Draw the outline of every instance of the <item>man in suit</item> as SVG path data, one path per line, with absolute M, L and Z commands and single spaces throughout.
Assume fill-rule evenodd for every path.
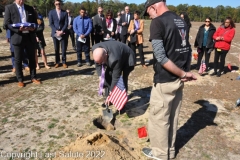
M 103 32 L 104 34 L 102 27 L 102 22 L 104 18 L 103 11 L 102 7 L 98 7 L 98 14 L 93 17 L 93 30 L 95 42 L 95 44 L 101 42 L 99 41 L 103 41 Z
M 41 81 L 37 80 L 36 75 L 35 51 L 36 37 L 36 28 L 27 27 L 23 27 L 17 28 L 12 27 L 12 24 L 21 23 L 37 23 L 37 17 L 33 7 L 24 4 L 25 0 L 15 0 L 15 3 L 5 6 L 5 10 L 4 25 L 5 23 L 7 29 L 11 30 L 11 42 L 13 46 L 14 50 L 15 61 L 16 75 L 18 82 L 18 86 L 21 87 L 25 87 L 24 80 L 22 69 L 22 61 L 24 53 L 24 49 L 25 50 L 29 59 L 29 64 L 31 80 L 34 84 L 41 84 Z
M 129 24 L 132 19 L 133 21 L 133 16 L 130 12 L 129 6 L 126 6 L 125 9 L 125 14 L 122 14 L 118 24 L 120 26 L 122 26 L 121 34 L 120 35 L 121 41 L 122 43 L 126 43 L 126 41 L 129 35 L 128 30 Z
M 134 70 L 135 60 L 135 55 L 131 48 L 121 42 L 113 40 L 114 41 L 107 41 L 96 44 L 92 47 L 93 53 L 93 58 L 96 63 L 96 69 L 99 77 L 100 83 L 101 81 L 101 71 L 102 67 L 106 67 L 105 76 L 105 85 L 109 90 L 111 92 L 118 81 L 118 80 L 122 74 L 123 76 L 123 81 L 127 91 L 128 89 L 128 77 L 130 73 L 130 72 Z M 110 93 L 105 93 L 106 97 Z M 108 103 L 109 104 L 110 103 L 106 101 L 106 103 Z
M 68 15 L 66 11 L 61 9 L 61 0 L 55 0 L 54 5 L 55 5 L 55 9 L 51 10 L 49 13 L 49 24 L 52 30 L 51 33 L 51 35 L 53 39 L 55 51 L 55 59 L 56 65 L 55 63 L 55 68 L 58 68 L 60 65 L 60 59 L 59 50 L 60 44 L 61 42 L 62 56 L 62 63 L 64 68 L 66 68 L 68 67 L 66 63 L 66 58 L 67 42 L 68 38 L 66 32 L 67 32 L 68 22 Z
M 76 49 L 75 40 L 75 36 L 73 28 L 73 22 L 74 18 L 71 14 L 71 12 L 68 8 L 66 11 L 68 14 L 68 23 L 67 32 L 68 36 L 67 40 L 69 37 L 70 36 L 72 44 L 72 47 L 75 51 Z M 68 40 L 67 43 L 68 45 Z

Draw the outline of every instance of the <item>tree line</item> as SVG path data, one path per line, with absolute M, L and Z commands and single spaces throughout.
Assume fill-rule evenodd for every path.
M 219 5 L 216 7 L 203 7 L 199 5 L 198 6 L 194 5 L 182 4 L 180 4 L 176 6 L 172 5 L 168 5 L 168 8 L 172 11 L 178 14 L 182 12 L 186 12 L 188 14 L 191 21 L 204 21 L 206 17 L 211 17 L 214 22 L 221 22 L 228 16 L 232 17 L 232 18 L 236 24 L 240 22 L 240 6 L 239 6 L 235 8 L 228 6 Z M 129 6 L 131 11 L 139 10 L 140 12 L 144 10 L 144 3 L 138 5 L 133 3 L 127 3 L 120 0 L 96 0 L 92 1 L 88 0 L 80 2 L 75 3 L 66 1 L 67 0 L 62 0 L 63 5 L 62 8 L 64 9 L 68 9 L 72 11 L 73 16 L 75 16 L 79 15 L 79 10 L 81 6 L 85 7 L 87 11 L 89 16 L 91 17 L 97 14 L 97 10 L 98 6 L 104 7 L 104 11 L 110 10 L 114 13 L 114 17 L 118 11 L 124 10 L 124 7 L 128 5 Z M 39 11 L 43 16 L 47 17 L 49 10 L 55 8 L 54 4 L 54 0 L 28 0 L 26 3 L 33 6 L 37 6 Z M 0 5 L 0 13 L 4 11 L 4 6 L 13 2 L 15 0 L 1 0 Z M 149 17 L 141 17 L 146 19 Z

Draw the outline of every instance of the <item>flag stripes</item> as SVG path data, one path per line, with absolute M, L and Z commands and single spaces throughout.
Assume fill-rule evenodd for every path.
M 128 99 L 125 87 L 123 81 L 122 77 L 120 77 L 117 84 L 115 85 L 117 86 L 114 86 L 113 90 L 108 97 L 108 100 L 114 104 L 119 111 L 124 107 L 128 100 Z

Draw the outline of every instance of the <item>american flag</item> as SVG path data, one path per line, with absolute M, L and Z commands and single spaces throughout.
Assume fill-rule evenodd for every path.
M 206 65 L 204 60 L 203 60 L 200 66 L 198 73 L 201 74 L 206 70 Z
M 128 100 L 126 89 L 124 85 L 122 76 L 121 76 L 118 81 L 116 85 L 117 86 L 114 86 L 113 90 L 110 94 L 107 99 L 114 105 L 115 105 L 115 106 L 119 111 L 124 107 Z
M 34 23 L 14 23 L 16 24 L 12 24 L 12 27 L 16 28 L 25 27 L 29 27 L 36 28 L 36 24 Z

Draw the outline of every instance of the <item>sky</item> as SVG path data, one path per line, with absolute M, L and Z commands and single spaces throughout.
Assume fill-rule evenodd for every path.
M 165 0 L 167 1 L 167 5 L 172 5 L 176 6 L 180 4 L 196 5 L 200 5 L 204 7 L 210 6 L 211 7 L 215 7 L 219 5 L 228 6 L 235 7 L 233 8 L 240 6 L 240 0 Z M 139 4 L 144 3 L 147 1 L 145 0 L 121 0 L 128 3 L 134 3 Z M 81 2 L 83 1 L 77 0 L 67 0 L 65 1 L 76 2 Z

